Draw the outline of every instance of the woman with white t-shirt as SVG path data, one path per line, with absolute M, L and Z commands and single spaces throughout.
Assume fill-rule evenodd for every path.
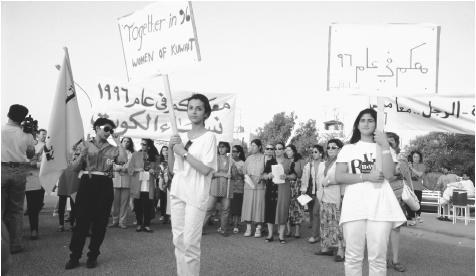
M 346 185 L 343 201 L 340 222 L 342 226 L 346 243 L 345 262 L 345 275 L 362 275 L 362 269 L 365 247 L 367 245 L 369 268 L 369 275 L 386 275 L 386 257 L 388 241 L 391 229 L 407 221 L 387 180 L 393 177 L 395 168 L 386 136 L 382 131 L 376 131 L 377 112 L 372 109 L 365 109 L 360 112 L 353 125 L 353 133 L 349 143 L 342 148 L 336 160 L 336 182 Z M 377 145 L 380 145 L 382 160 L 382 171 L 378 171 L 375 165 L 377 150 Z
M 186 133 L 172 136 L 169 145 L 168 163 L 170 171 L 174 173 L 171 185 L 170 195 L 171 211 L 171 223 L 178 275 L 184 275 L 188 276 L 199 275 L 200 269 L 200 246 L 203 224 L 207 208 L 212 172 L 217 170 L 217 143 L 215 135 L 205 128 L 205 120 L 211 115 L 211 107 L 207 97 L 201 94 L 194 94 L 188 99 L 187 108 L 187 114 L 192 126 L 191 130 Z

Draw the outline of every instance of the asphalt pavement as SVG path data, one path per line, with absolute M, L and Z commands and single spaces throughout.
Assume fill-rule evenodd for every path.
M 27 217 L 25 217 L 24 231 L 25 237 L 25 251 L 11 256 L 9 275 L 175 275 L 175 263 L 170 225 L 160 224 L 156 218 L 152 223 L 153 233 L 136 232 L 132 225 L 127 229 L 112 228 L 107 231 L 98 261 L 99 266 L 91 270 L 85 267 L 85 256 L 81 260 L 81 267 L 67 271 L 63 269 L 69 254 L 68 245 L 72 232 L 56 232 L 58 217 L 53 217 L 51 207 L 40 214 L 40 240 L 32 241 L 26 239 L 29 235 Z M 214 226 L 207 226 L 207 233 L 202 239 L 201 275 L 344 275 L 344 265 L 333 261 L 333 257 L 319 256 L 312 254 L 319 249 L 317 244 L 308 244 L 306 237 L 311 233 L 306 222 L 302 231 L 302 239 L 289 238 L 288 243 L 283 245 L 278 242 L 265 243 L 264 238 L 243 237 L 242 233 L 224 237 L 216 233 Z M 400 248 L 400 260 L 407 268 L 407 272 L 401 273 L 389 269 L 388 275 L 475 275 L 474 263 L 475 259 L 474 244 L 474 221 L 466 227 L 462 221 L 454 225 L 450 222 L 442 222 L 435 219 L 436 214 L 423 214 L 424 222 L 414 227 L 403 227 Z M 460 229 L 453 231 L 456 235 L 451 235 L 451 229 Z M 84 256 L 87 252 L 87 242 L 84 251 Z M 365 263 L 364 272 L 369 267 Z

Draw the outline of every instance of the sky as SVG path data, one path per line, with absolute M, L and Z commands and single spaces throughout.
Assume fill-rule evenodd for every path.
M 328 27 L 333 22 L 351 24 L 413 23 L 429 23 L 441 26 L 439 65 L 439 94 L 474 94 L 474 34 L 474 2 L 435 2 L 425 1 L 421 2 L 193 2 L 193 6 L 202 60 L 199 64 L 169 75 L 171 90 L 188 90 L 219 93 L 235 93 L 237 97 L 237 111 L 234 125 L 244 125 L 246 135 L 270 120 L 275 113 L 295 111 L 299 122 L 314 119 L 320 124 L 324 121 L 334 119 L 336 112 L 348 132 L 356 115 L 368 102 L 368 98 L 362 97 L 347 98 L 333 92 L 326 92 L 328 53 Z M 41 127 L 47 127 L 58 75 L 55 65 L 60 63 L 63 55 L 62 47 L 68 47 L 74 79 L 86 92 L 94 90 L 95 83 L 102 78 L 127 81 L 120 37 L 116 19 L 144 7 L 151 2 L 1 2 L 1 113 L 2 123 L 6 122 L 6 114 L 11 104 L 20 103 L 28 107 L 33 117 L 37 118 Z M 78 92 L 79 107 L 85 114 L 90 105 L 83 93 Z

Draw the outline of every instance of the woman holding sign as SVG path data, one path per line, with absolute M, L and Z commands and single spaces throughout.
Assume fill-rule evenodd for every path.
M 367 243 L 369 270 L 369 275 L 386 275 L 386 261 L 387 245 L 391 229 L 400 225 L 406 220 L 388 181 L 394 174 L 395 166 L 390 153 L 390 148 L 385 134 L 381 131 L 376 131 L 377 112 L 372 109 L 365 109 L 358 114 L 353 126 L 353 133 L 349 144 L 345 145 L 339 153 L 336 162 L 336 183 L 347 184 L 343 201 L 340 222 L 342 226 L 346 243 L 345 262 L 345 275 L 362 275 L 362 267 L 365 248 Z M 377 145 L 381 147 L 382 165 L 382 171 L 377 170 L 376 163 Z
M 170 192 L 171 214 L 171 222 L 177 267 L 177 275 L 199 275 L 200 269 L 200 246 L 203 223 L 207 209 L 212 173 L 217 170 L 217 147 L 215 135 L 205 128 L 205 121 L 211 115 L 211 108 L 208 98 L 201 94 L 194 94 L 188 99 L 187 108 L 187 114 L 192 126 L 191 130 L 185 133 L 172 136 L 169 145 L 168 163 L 170 171 L 174 173 Z

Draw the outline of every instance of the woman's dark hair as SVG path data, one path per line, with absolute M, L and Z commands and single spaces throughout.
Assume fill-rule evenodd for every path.
M 285 149 L 285 144 L 282 142 L 276 142 L 274 146 L 276 148 L 277 145 L 281 145 L 283 148 L 283 153 Z
M 389 138 L 393 138 L 395 140 L 396 144 L 396 148 L 394 148 L 394 149 L 397 155 L 398 154 L 399 154 L 401 150 L 400 149 L 399 147 L 400 143 L 399 137 L 396 133 L 392 132 L 386 132 L 387 137 Z
M 156 159 L 159 154 L 158 150 L 157 149 L 154 144 L 153 140 L 146 138 L 141 139 L 146 142 L 148 149 L 147 153 L 148 155 L 148 161 L 153 162 L 157 161 L 157 159 Z
M 218 143 L 218 147 L 220 147 L 222 146 L 226 147 L 226 153 L 230 153 L 230 144 L 227 142 L 221 141 Z
M 239 155 L 239 159 L 243 161 L 245 161 L 245 154 L 242 146 L 238 145 L 234 145 L 233 148 L 234 148 L 238 151 Z
M 167 160 L 165 160 L 165 156 L 163 154 L 163 150 L 164 148 L 168 149 L 168 146 L 162 146 L 159 153 L 159 162 L 167 162 Z
M 192 100 L 199 100 L 203 103 L 205 111 L 205 120 L 208 119 L 211 114 L 211 107 L 210 103 L 208 99 L 205 95 L 197 93 L 198 94 L 193 94 L 192 96 L 188 98 L 187 105 L 188 107 L 188 103 Z
M 126 148 L 126 150 L 129 150 L 132 154 L 135 151 L 134 146 L 133 140 L 129 137 L 124 137 L 121 139 L 121 143 L 125 140 L 123 139 L 128 139 L 130 142 Z
M 361 134 L 359 130 L 358 131 L 358 127 L 361 117 L 365 114 L 370 114 L 376 122 L 377 120 L 377 113 L 374 109 L 369 108 L 362 110 L 358 115 L 353 125 L 353 132 L 351 138 L 349 142 L 352 144 L 354 144 L 361 140 Z
M 328 145 L 331 143 L 332 143 L 336 144 L 339 148 L 340 150 L 344 145 L 344 144 L 340 139 L 335 138 L 331 139 L 327 142 L 327 146 Z
M 301 159 L 301 155 L 297 152 L 297 148 L 292 144 L 290 144 L 286 146 L 286 148 L 289 147 L 292 149 L 293 153 L 293 161 L 299 161 L 297 160 Z
M 413 150 L 408 157 L 408 161 L 412 163 L 413 163 L 413 156 L 416 152 L 418 154 L 420 158 L 419 163 L 423 163 L 423 156 L 421 152 L 417 150 Z
M 259 150 L 259 152 L 262 152 L 262 143 L 260 139 L 255 139 L 253 140 L 252 140 L 250 144 L 254 144 L 253 143 L 258 146 Z
M 101 126 L 108 124 L 112 126 L 112 128 L 116 129 L 116 126 L 113 121 L 106 118 L 97 118 L 93 125 L 93 129 L 95 132 L 96 128 L 96 127 Z
M 320 152 L 321 156 L 322 157 L 324 153 L 324 149 L 321 145 L 315 144 L 317 145 L 313 145 L 312 148 L 315 149 L 316 149 Z

